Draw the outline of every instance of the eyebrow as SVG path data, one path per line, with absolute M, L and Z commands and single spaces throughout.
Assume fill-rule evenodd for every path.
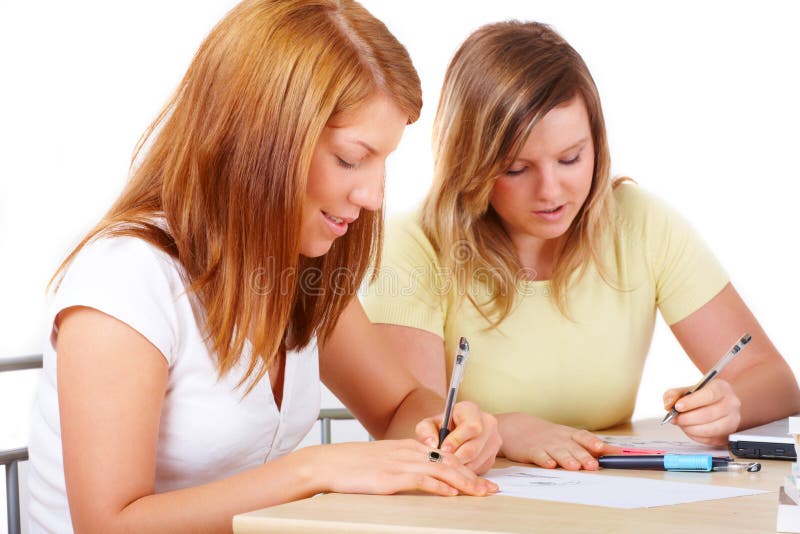
M 363 147 L 372 155 L 377 154 L 377 150 L 373 147 L 364 141 L 359 139 L 353 138 L 347 138 L 346 141 L 357 144 Z
M 585 144 L 589 141 L 589 137 L 585 137 L 566 148 L 561 151 L 562 152 L 566 152 L 575 148 L 581 145 Z

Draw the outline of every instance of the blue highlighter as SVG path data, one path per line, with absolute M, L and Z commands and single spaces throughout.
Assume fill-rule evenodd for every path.
M 713 459 L 711 455 L 697 454 L 665 454 L 663 455 L 638 455 L 604 456 L 598 458 L 599 465 L 603 468 L 678 471 L 705 472 L 713 470 Z

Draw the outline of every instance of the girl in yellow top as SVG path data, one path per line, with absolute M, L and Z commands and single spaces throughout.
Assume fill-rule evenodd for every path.
M 435 123 L 434 144 L 436 165 L 433 185 L 420 212 L 395 220 L 387 230 L 382 268 L 364 298 L 365 310 L 391 344 L 405 348 L 405 363 L 425 385 L 443 393 L 459 335 L 469 336 L 472 356 L 459 394 L 497 415 L 504 442 L 501 452 L 510 459 L 551 467 L 597 469 L 595 456 L 615 450 L 588 431 L 612 426 L 630 419 L 658 309 L 697 368 L 706 372 L 745 331 L 753 335 L 750 348 L 704 389 L 677 402 L 675 421 L 692 440 L 721 445 L 732 431 L 800 411 L 800 393 L 791 371 L 729 281 L 727 275 L 698 236 L 681 217 L 630 181 L 610 179 L 610 160 L 600 100 L 594 82 L 580 55 L 547 25 L 506 21 L 479 28 L 460 48 L 448 68 Z M 675 388 L 664 393 L 664 408 L 671 408 L 685 388 Z

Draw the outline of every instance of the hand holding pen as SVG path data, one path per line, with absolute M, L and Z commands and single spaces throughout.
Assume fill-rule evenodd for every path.
M 661 422 L 662 425 L 670 421 L 680 412 L 676 409 L 675 405 L 679 402 L 681 398 L 696 392 L 704 387 L 722 371 L 743 349 L 751 340 L 751 336 L 745 332 L 738 341 L 705 375 L 698 383 L 679 397 Z
M 465 337 L 460 337 L 458 349 L 453 367 L 448 390 L 442 422 L 439 431 L 439 440 L 437 448 L 441 448 L 444 441 L 450 431 L 449 427 L 451 420 L 453 407 L 455 403 L 458 391 L 463 375 L 465 366 L 469 356 L 469 343 Z
M 444 415 L 426 418 L 417 425 L 416 434 L 420 440 L 432 448 L 429 459 L 436 462 L 439 456 L 437 449 L 453 453 L 459 461 L 479 475 L 491 469 L 502 442 L 495 417 L 481 410 L 475 403 L 467 401 L 456 402 L 458 388 L 463 377 L 464 369 L 469 352 L 469 343 L 462 336 L 454 364 L 445 404 Z

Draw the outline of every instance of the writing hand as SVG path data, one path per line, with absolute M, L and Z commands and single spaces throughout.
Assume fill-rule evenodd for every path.
M 741 402 L 728 381 L 720 378 L 716 378 L 701 389 L 689 395 L 682 396 L 689 388 L 674 388 L 666 391 L 663 397 L 665 409 L 670 410 L 673 406 L 680 413 L 671 420 L 672 424 L 678 425 L 688 437 L 698 442 L 710 445 L 727 445 L 728 435 L 737 430 L 741 421 Z
M 525 414 L 517 413 L 497 415 L 503 444 L 500 453 L 510 460 L 533 464 L 546 468 L 562 467 L 568 470 L 598 470 L 599 466 L 596 456 L 620 454 L 622 448 L 610 445 L 588 431 L 557 424 Z
M 442 451 L 454 453 L 455 457 L 475 473 L 482 474 L 489 470 L 493 465 L 501 444 L 501 440 L 495 417 L 483 411 L 473 402 L 464 401 L 455 404 L 453 408 L 452 421 L 454 427 L 442 444 Z M 438 444 L 439 426 L 443 416 L 439 415 L 424 419 L 416 427 L 416 433 L 419 440 L 432 448 L 436 448 Z

